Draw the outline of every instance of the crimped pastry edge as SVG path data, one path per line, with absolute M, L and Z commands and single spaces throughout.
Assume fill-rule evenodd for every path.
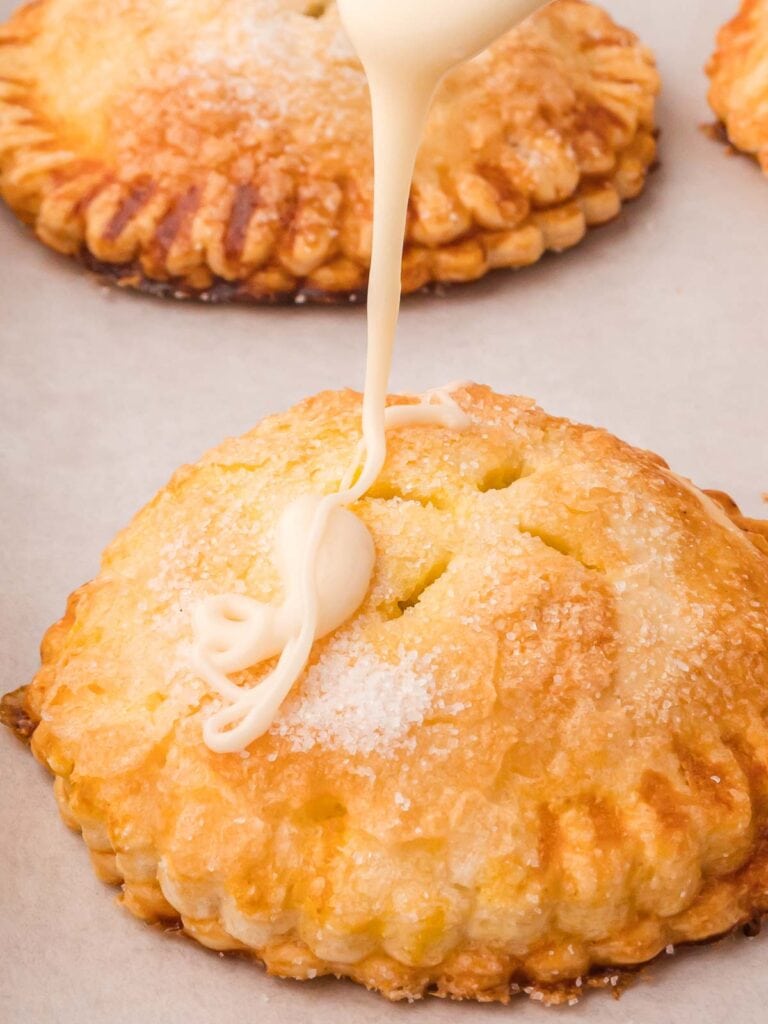
M 139 260 L 123 263 L 111 263 L 97 258 L 84 246 L 72 255 L 104 285 L 136 291 L 153 298 L 200 302 L 209 305 L 358 305 L 365 301 L 368 288 L 325 290 L 305 281 L 288 290 L 254 290 L 247 280 L 234 282 L 212 274 L 210 284 L 202 288 L 186 277 L 163 280 L 148 276 Z M 658 167 L 656 142 L 659 132 L 643 133 L 643 145 L 646 155 L 639 170 L 635 166 L 632 184 L 612 182 L 590 182 L 564 203 L 538 212 L 537 233 L 529 233 L 526 226 L 507 233 L 528 234 L 526 247 L 520 250 L 520 260 L 504 266 L 488 266 L 479 277 L 485 277 L 498 271 L 519 270 L 538 262 L 546 255 L 562 253 L 578 245 L 590 231 L 608 224 L 620 217 L 626 204 L 638 197 L 645 188 L 649 177 Z M 437 279 L 431 278 L 423 282 L 418 279 L 403 282 L 403 294 L 441 294 L 445 290 L 472 284 L 476 278 Z M 542 229 L 548 214 L 553 218 L 569 214 L 574 222 L 584 221 L 579 234 L 560 240 L 552 233 L 547 242 L 547 231 Z M 461 241 L 482 243 L 491 233 L 481 231 Z M 597 194 L 603 199 L 598 205 L 594 202 Z
M 594 966 L 577 978 L 557 983 L 545 984 L 522 978 L 508 982 L 506 996 L 501 990 L 498 994 L 470 993 L 462 995 L 430 988 L 415 996 L 386 997 L 392 1002 L 414 1002 L 424 998 L 434 997 L 454 1001 L 495 1002 L 507 1006 L 513 998 L 526 996 L 531 1000 L 549 1008 L 574 1005 L 591 993 L 598 991 L 608 992 L 617 1002 L 627 990 L 642 980 L 657 965 L 664 965 L 681 950 L 692 951 L 714 946 L 731 938 L 753 939 L 761 935 L 768 912 L 767 908 L 740 922 L 723 932 L 705 939 L 678 943 L 661 951 L 645 962 L 629 966 Z M 149 927 L 192 943 L 199 951 L 201 944 L 193 935 L 186 931 L 179 920 L 165 919 L 145 923 Z M 203 952 L 247 962 L 266 969 L 263 961 L 251 951 L 217 951 L 202 945 Z M 307 982 L 316 980 L 321 976 L 296 978 L 276 974 L 266 970 L 269 976 Z M 322 976 L 340 981 L 350 980 L 346 974 L 331 972 Z M 369 987 L 368 991 L 380 993 L 378 989 Z

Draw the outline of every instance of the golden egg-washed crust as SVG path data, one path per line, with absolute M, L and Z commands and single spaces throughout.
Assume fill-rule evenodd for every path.
M 364 292 L 370 255 L 372 179 L 368 93 L 363 73 L 343 35 L 334 4 L 304 4 L 292 0 L 77 0 L 38 0 L 21 9 L 0 32 L 0 190 L 8 203 L 53 248 L 73 255 L 118 283 L 162 294 L 220 300 L 340 299 Z M 561 0 L 447 78 L 435 102 L 416 169 L 403 264 L 403 288 L 411 292 L 431 282 L 472 281 L 494 267 L 520 267 L 578 243 L 588 227 L 612 219 L 625 201 L 639 193 L 655 156 L 654 105 L 659 80 L 649 51 L 598 8 L 573 0 Z
M 710 104 L 725 128 L 729 140 L 737 148 L 756 157 L 764 171 L 768 174 L 768 0 L 743 0 L 739 13 L 719 31 L 716 53 L 709 62 L 707 70 L 711 80 L 709 95 Z
M 264 600 L 281 598 L 272 556 L 274 522 L 287 503 L 308 490 L 336 488 L 358 439 L 359 396 L 350 391 L 316 396 L 182 469 L 106 551 L 99 576 L 72 596 L 65 616 L 43 640 L 41 670 L 25 692 L 7 698 L 5 721 L 32 735 L 32 750 L 52 770 L 63 816 L 84 835 L 99 875 L 122 886 L 124 905 L 143 919 L 179 918 L 185 931 L 213 949 L 252 951 L 275 974 L 301 979 L 329 972 L 353 978 L 393 999 L 433 992 L 454 997 L 504 1001 L 521 986 L 548 1000 L 572 998 L 583 978 L 606 984 L 673 944 L 711 938 L 768 910 L 768 524 L 744 519 L 724 495 L 707 496 L 670 471 L 662 460 L 598 430 L 551 417 L 531 402 L 472 385 L 455 393 L 473 423 L 464 433 L 430 426 L 391 431 L 387 467 L 371 492 L 354 507 L 376 541 L 376 569 L 366 601 L 351 621 L 321 643 L 271 731 L 241 754 L 213 754 L 202 742 L 201 727 L 214 702 L 190 666 L 191 610 L 204 595 L 236 590 Z M 267 668 L 242 673 L 243 684 L 255 685 Z M 318 676 L 326 687 L 326 705 L 316 699 Z

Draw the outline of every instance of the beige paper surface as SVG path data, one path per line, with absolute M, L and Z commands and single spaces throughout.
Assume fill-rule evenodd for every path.
M 662 163 L 645 194 L 614 224 L 596 232 L 576 250 L 518 274 L 501 273 L 470 288 L 405 303 L 394 387 L 410 391 L 466 377 L 534 396 L 551 411 L 606 426 L 629 441 L 660 451 L 676 470 L 707 486 L 728 490 L 753 516 L 761 513 L 760 493 L 768 490 L 768 185 L 749 160 L 729 156 L 697 129 L 709 115 L 702 71 L 717 23 L 732 13 L 736 0 L 611 0 L 612 13 L 639 32 L 657 52 L 666 86 L 660 109 Z M 227 435 L 240 433 L 266 414 L 321 388 L 360 384 L 365 323 L 361 309 L 216 309 L 149 300 L 99 287 L 76 266 L 46 251 L 4 209 L 0 213 L 0 617 L 2 689 L 23 684 L 36 669 L 38 643 L 44 629 L 61 614 L 68 592 L 95 573 L 100 549 L 175 469 Z M 47 775 L 5 730 L 0 735 L 0 1020 L 9 1024 L 140 1024 L 183 1020 L 185 1024 L 439 1022 L 544 1021 L 542 1008 L 521 1000 L 510 1009 L 438 1003 L 394 1007 L 348 983 L 278 983 L 244 960 L 225 959 L 137 922 L 114 904 L 114 893 L 93 879 L 83 843 L 60 824 Z M 768 1020 L 768 939 L 738 940 L 664 959 L 618 1003 L 599 993 L 564 1013 L 563 1020 L 618 1024 L 756 1024 Z M 0 0 L 3 17 L 13 4 Z

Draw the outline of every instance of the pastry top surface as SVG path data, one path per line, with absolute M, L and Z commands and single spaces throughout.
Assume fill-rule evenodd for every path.
M 764 171 L 768 174 L 768 0 L 742 0 L 739 13 L 719 31 L 716 53 L 710 61 L 707 69 L 711 79 L 710 102 L 715 112 L 724 124 L 731 142 L 740 149 L 757 157 Z
M 402 965 L 436 965 L 456 948 L 502 949 L 523 959 L 532 974 L 648 957 L 676 938 L 700 938 L 716 917 L 707 895 L 749 863 L 768 824 L 768 546 L 763 525 L 733 520 L 725 507 L 672 473 L 659 458 L 594 429 L 549 416 L 527 399 L 502 397 L 474 384 L 454 394 L 473 422 L 464 433 L 429 426 L 390 432 L 388 462 L 376 486 L 354 508 L 375 538 L 376 568 L 368 596 L 354 618 L 314 648 L 311 666 L 287 700 L 271 730 L 241 754 L 214 754 L 202 743 L 201 726 L 215 702 L 190 667 L 191 610 L 203 596 L 238 590 L 265 601 L 282 597 L 272 557 L 274 524 L 286 504 L 308 490 L 336 489 L 358 439 L 360 399 L 354 392 L 324 393 L 209 452 L 198 464 L 183 468 L 107 549 L 99 577 L 74 594 L 66 615 L 43 642 L 43 668 L 27 691 L 26 705 L 37 725 L 32 749 L 61 779 L 65 804 L 93 849 L 115 851 L 128 889 L 158 875 L 165 899 L 189 922 L 218 918 L 235 941 L 262 950 L 279 935 L 298 936 L 314 956 L 338 966 L 383 953 Z M 256 685 L 268 665 L 238 675 L 244 685 Z
M 116 264 L 136 262 L 144 276 L 202 282 L 212 274 L 223 281 L 250 280 L 253 294 L 305 286 L 322 290 L 362 287 L 370 255 L 372 171 L 369 98 L 364 74 L 345 37 L 334 3 L 309 4 L 288 0 L 125 0 L 40 0 L 21 9 L 0 32 L 0 187 L 9 204 L 33 222 L 44 241 L 70 253 L 85 247 L 95 260 Z M 448 76 L 437 96 L 417 165 L 412 196 L 404 283 L 408 290 L 441 273 L 470 277 L 471 253 L 483 253 L 474 276 L 512 256 L 507 231 L 537 228 L 536 211 L 556 210 L 581 195 L 588 222 L 615 214 L 620 199 L 638 193 L 654 151 L 651 133 L 658 78 L 650 52 L 599 9 L 578 0 L 561 0 Z M 578 205 L 556 216 L 548 228 L 554 248 L 573 244 Z M 428 253 L 465 245 L 437 264 Z M 517 238 L 518 260 L 526 239 Z

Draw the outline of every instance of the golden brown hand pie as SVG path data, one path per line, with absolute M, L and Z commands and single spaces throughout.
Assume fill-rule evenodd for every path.
M 27 690 L 5 699 L 5 718 L 31 737 L 34 754 L 51 768 L 64 819 L 82 831 L 100 876 L 123 886 L 123 903 L 139 917 L 180 919 L 185 931 L 215 949 L 252 951 L 275 974 L 303 979 L 330 972 L 353 978 L 395 999 L 426 993 L 504 1001 L 522 985 L 548 1001 L 572 998 L 579 988 L 654 957 L 669 944 L 708 939 L 749 920 L 768 906 L 768 525 L 742 519 L 723 496 L 709 497 L 668 470 L 661 460 L 598 430 L 551 417 L 530 402 L 471 385 L 454 394 L 474 422 L 465 433 L 427 426 L 392 431 L 384 475 L 355 509 L 372 532 L 378 557 L 370 592 L 354 619 L 315 646 L 312 661 L 269 732 L 240 754 L 213 754 L 202 742 L 201 727 L 215 702 L 190 666 L 191 612 L 202 596 L 236 590 L 264 600 L 281 598 L 272 556 L 274 523 L 286 504 L 307 490 L 335 489 L 357 442 L 361 400 L 352 392 L 323 394 L 219 447 L 179 472 L 106 551 L 99 577 L 73 594 L 64 619 L 45 636 L 42 669 Z M 239 677 L 256 685 L 266 665 Z
M 342 32 L 334 4 L 275 0 L 39 0 L 18 12 L 0 33 L 0 188 L 9 205 L 32 224 L 41 240 L 127 285 L 172 295 L 220 299 L 339 298 L 364 291 L 370 254 L 372 177 L 368 94 L 363 74 Z M 563 250 L 581 240 L 587 227 L 617 215 L 623 200 L 639 194 L 655 154 L 653 119 L 658 80 L 651 53 L 599 9 L 575 0 L 561 0 L 445 80 L 432 113 L 415 175 L 403 271 L 404 289 L 411 292 L 429 282 L 470 281 L 494 267 L 517 267 L 537 261 L 546 249 Z
M 709 95 L 710 104 L 727 131 L 728 138 L 737 148 L 757 157 L 764 171 L 768 174 L 768 0 L 743 0 L 739 14 L 720 30 L 717 49 L 708 66 L 711 83 Z

